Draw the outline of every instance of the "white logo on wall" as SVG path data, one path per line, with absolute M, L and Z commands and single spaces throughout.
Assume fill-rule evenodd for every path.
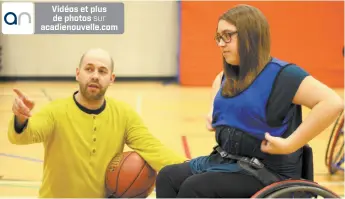
M 34 3 L 26 2 L 5 2 L 3 3 L 2 4 L 2 33 L 5 34 L 34 34 Z

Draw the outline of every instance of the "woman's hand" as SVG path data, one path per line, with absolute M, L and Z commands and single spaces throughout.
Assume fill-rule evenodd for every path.
M 294 152 L 298 150 L 298 148 L 297 150 L 291 142 L 290 144 L 290 140 L 284 138 L 271 136 L 269 133 L 266 133 L 265 136 L 265 140 L 262 141 L 261 146 L 261 151 L 271 154 L 289 154 Z
M 215 130 L 212 126 L 212 112 L 211 112 L 207 115 L 206 120 L 206 128 L 210 131 L 215 131 Z

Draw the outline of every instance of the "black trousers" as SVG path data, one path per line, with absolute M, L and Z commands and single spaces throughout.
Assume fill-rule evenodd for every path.
M 156 185 L 156 197 L 159 198 L 226 198 L 248 198 L 264 187 L 255 177 L 243 174 L 235 173 L 209 172 L 193 175 L 189 166 L 189 163 L 183 163 L 181 164 L 169 165 L 161 170 L 157 176 Z

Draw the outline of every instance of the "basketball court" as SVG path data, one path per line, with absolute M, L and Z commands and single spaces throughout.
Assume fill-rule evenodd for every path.
M 210 105 L 210 88 L 202 87 L 183 87 L 172 84 L 163 84 L 159 82 L 137 82 L 133 83 L 117 82 L 109 88 L 107 95 L 128 102 L 141 115 L 152 133 L 164 143 L 178 152 L 187 156 L 193 157 L 209 154 L 215 143 L 213 132 L 208 132 L 205 127 L 205 116 Z M 77 83 L 73 82 L 20 82 L 16 83 L 0 83 L 0 119 L 0 197 L 37 197 L 39 187 L 42 174 L 43 148 L 41 144 L 37 144 L 22 146 L 14 145 L 10 144 L 7 138 L 7 133 L 8 123 L 12 115 L 12 104 L 14 97 L 13 88 L 18 88 L 32 98 L 36 103 L 34 112 L 50 101 L 56 99 L 71 96 L 73 92 L 77 89 Z M 344 193 L 344 177 L 343 173 L 339 172 L 334 175 L 329 175 L 324 161 L 327 144 L 332 127 L 331 126 L 310 143 L 314 151 L 314 165 L 315 181 L 321 185 L 330 189 L 343 197 Z M 340 96 L 344 96 L 343 89 L 335 89 Z M 303 108 L 305 118 L 309 110 Z M 155 193 L 152 193 L 151 197 L 155 197 Z

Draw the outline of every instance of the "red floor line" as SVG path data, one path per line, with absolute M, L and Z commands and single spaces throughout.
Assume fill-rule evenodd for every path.
M 185 155 L 187 158 L 191 159 L 191 155 L 187 139 L 187 137 L 185 136 L 180 137 L 182 138 L 182 144 L 184 149 Z

